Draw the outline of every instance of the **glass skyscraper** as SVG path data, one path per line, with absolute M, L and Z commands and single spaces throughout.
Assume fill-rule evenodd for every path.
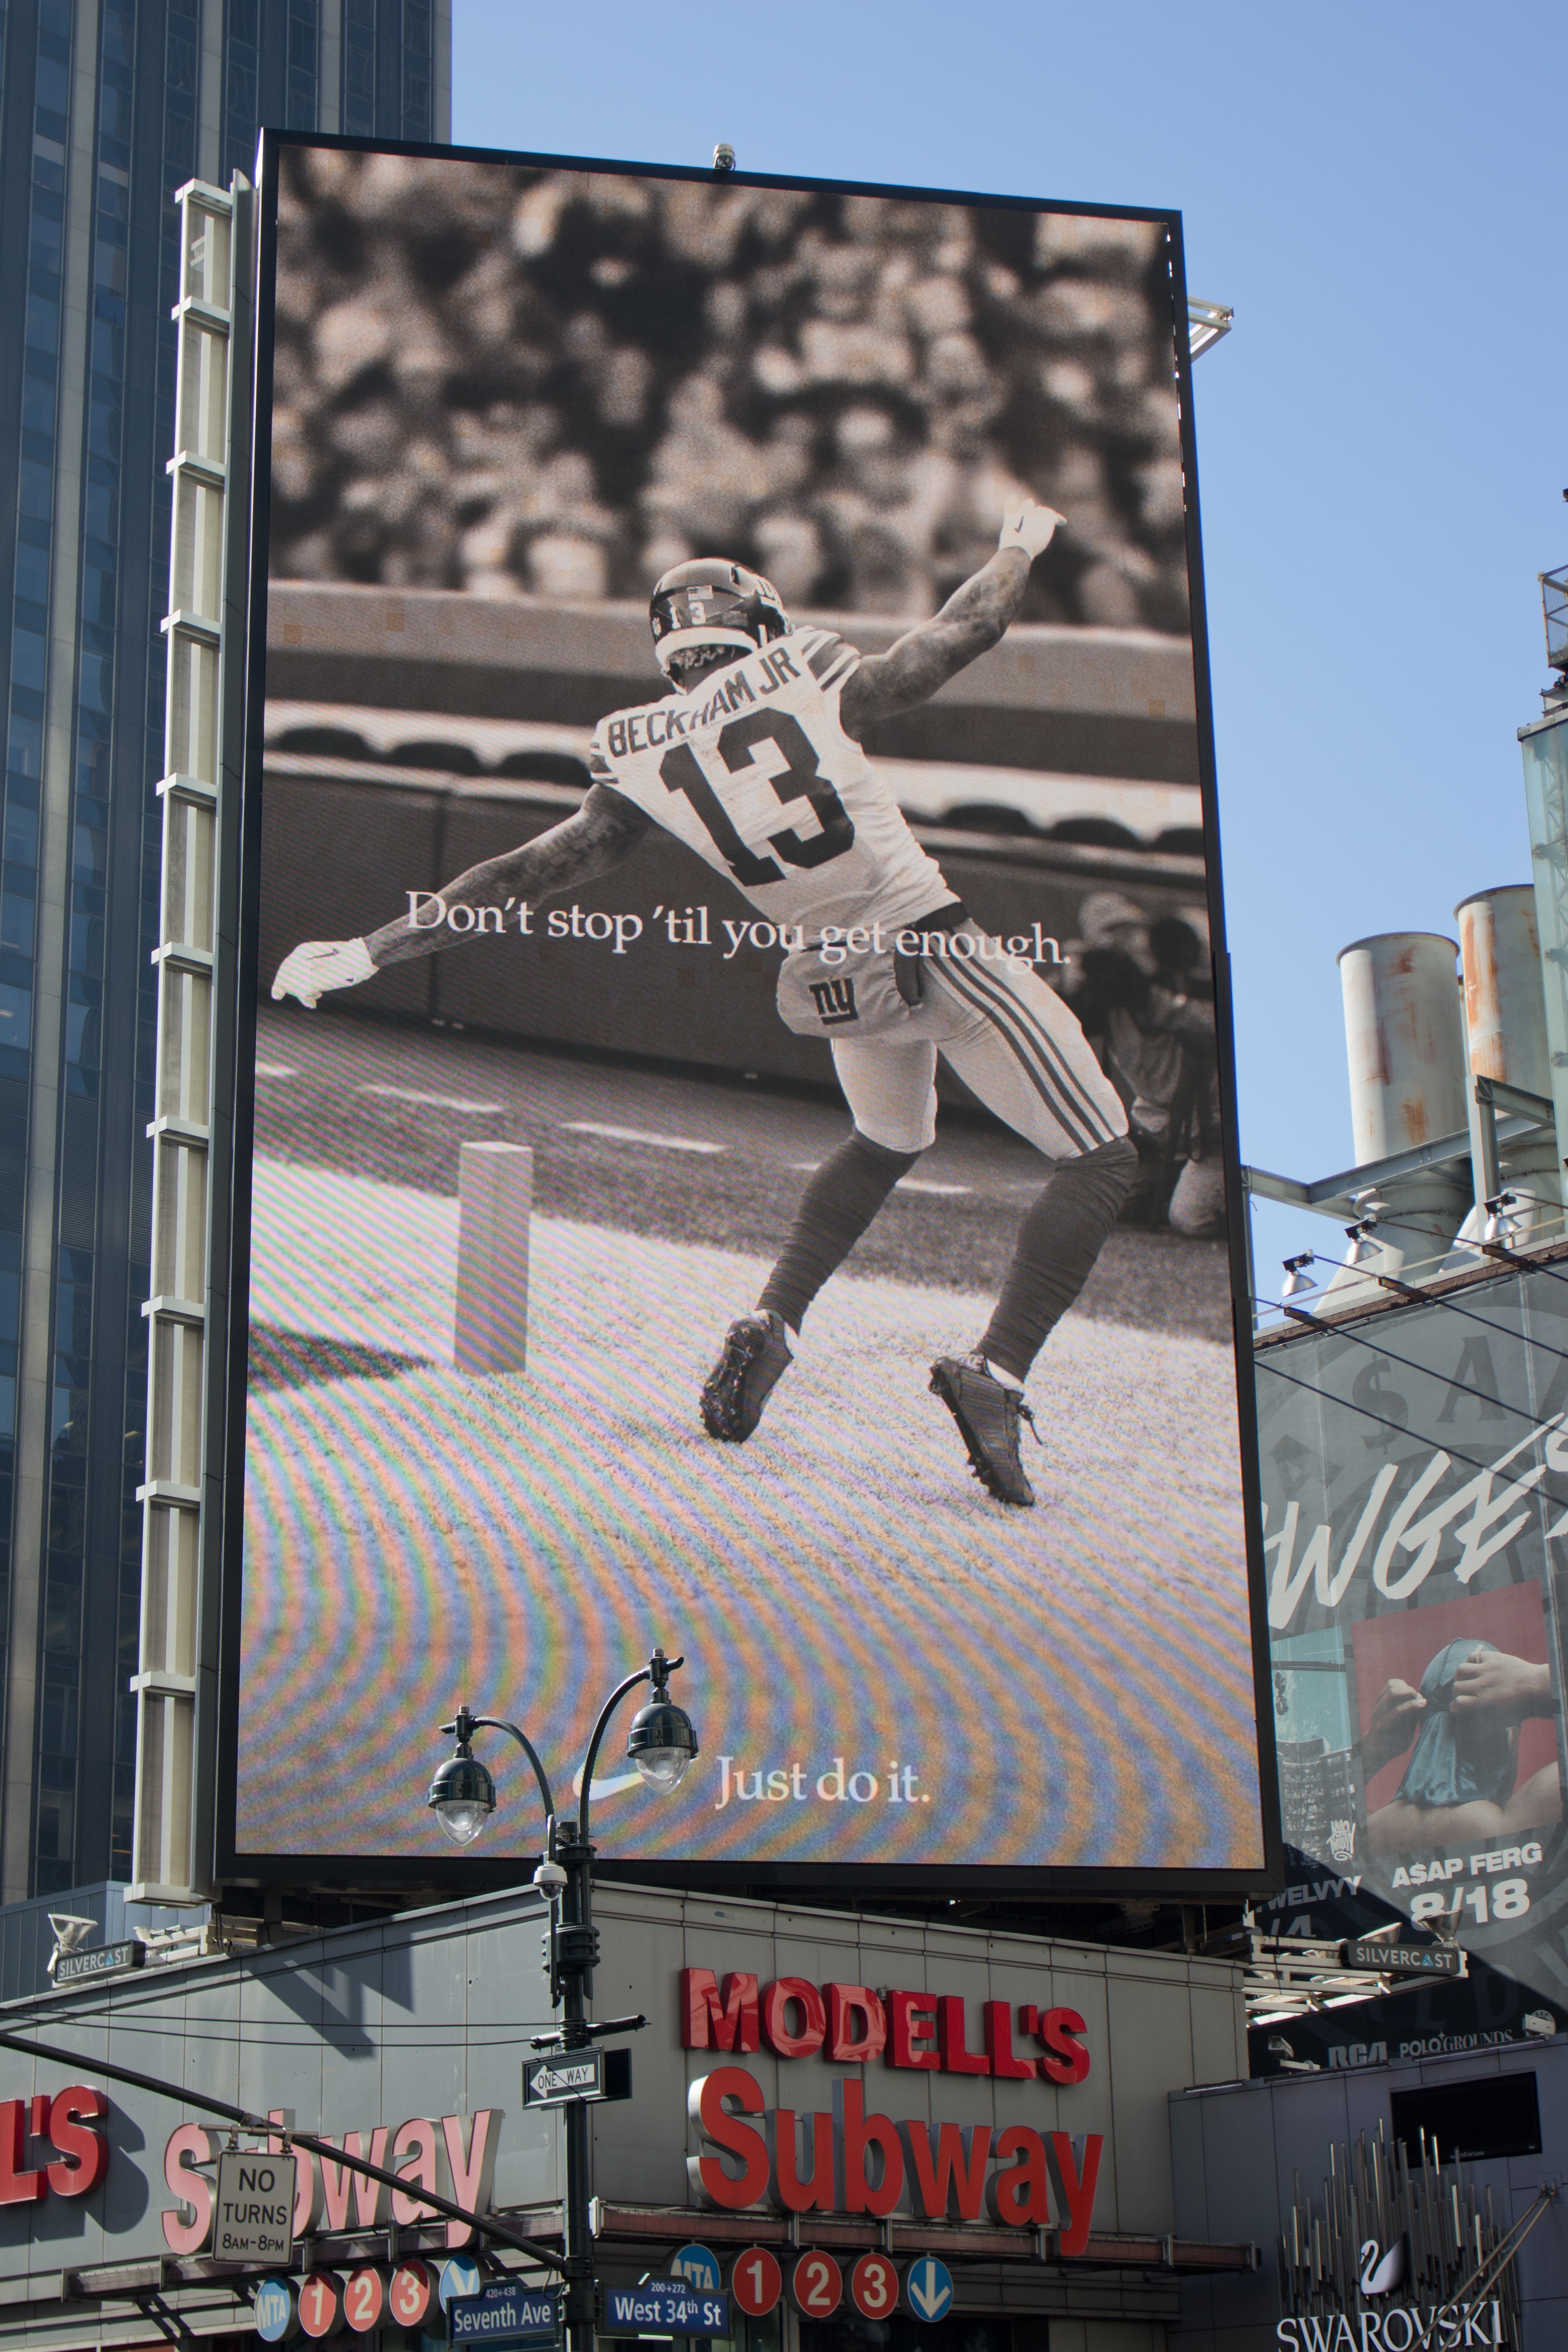
M 6 698 L 0 918 L 0 1901 L 130 1874 L 139 1608 L 151 1150 L 160 809 L 170 508 L 179 241 L 173 191 L 193 176 L 226 187 L 232 169 L 251 170 L 259 124 L 445 142 L 450 123 L 450 0 L 0 0 L 0 671 Z

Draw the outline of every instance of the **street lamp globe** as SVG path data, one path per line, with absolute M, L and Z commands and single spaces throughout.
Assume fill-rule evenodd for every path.
M 661 1685 L 649 1703 L 637 1711 L 629 1728 L 626 1753 L 647 1784 L 660 1793 L 674 1790 L 700 1749 L 692 1724 L 684 1710 L 671 1701 Z
M 435 1811 L 442 1831 L 456 1843 L 464 1847 L 475 1841 L 496 1806 L 494 1781 L 483 1762 L 473 1756 L 466 1741 L 460 1740 L 457 1751 L 438 1769 L 428 1792 L 427 1804 Z

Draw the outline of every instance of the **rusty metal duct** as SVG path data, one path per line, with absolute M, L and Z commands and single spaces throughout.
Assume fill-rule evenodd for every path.
M 1449 937 L 1401 931 L 1356 941 L 1340 953 L 1356 1164 L 1363 1165 L 1462 1131 L 1468 1126 L 1465 1037 L 1456 966 L 1458 943 Z M 1365 1267 L 1365 1274 L 1428 1266 L 1446 1254 L 1473 1202 L 1469 1186 L 1451 1165 L 1385 1181 L 1377 1196 L 1387 1206 L 1374 1212 L 1379 1255 Z M 1364 1274 L 1337 1275 L 1330 1290 L 1364 1286 Z
M 1456 907 L 1464 980 L 1463 1001 L 1471 1072 L 1545 1098 L 1552 1096 L 1552 1071 L 1547 1036 L 1535 891 L 1530 884 L 1479 892 Z M 1514 1227 L 1516 1239 L 1543 1223 L 1560 1223 L 1561 1176 L 1553 1129 L 1502 1146 L 1500 1155 L 1502 1180 L 1518 1198 Z

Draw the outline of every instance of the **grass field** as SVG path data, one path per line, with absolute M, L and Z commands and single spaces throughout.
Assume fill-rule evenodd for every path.
M 979 1492 L 949 1416 L 925 1389 L 930 1358 L 973 1341 L 990 1301 L 955 1290 L 841 1274 L 813 1310 L 806 1341 L 749 1446 L 716 1446 L 698 1425 L 696 1396 L 730 1317 L 751 1307 L 766 1265 L 752 1253 L 535 1214 L 527 1371 L 472 1381 L 450 1369 L 458 1204 L 446 1195 L 270 1158 L 257 1162 L 239 1815 L 241 1850 L 294 1851 L 319 1842 L 319 1748 L 349 1746 L 356 1765 L 331 1839 L 340 1853 L 435 1853 L 440 1842 L 419 1780 L 445 1750 L 436 1728 L 458 1699 L 527 1722 L 562 1780 L 583 1753 L 597 1698 L 658 1641 L 688 1655 L 682 1686 L 704 1753 L 673 1800 L 610 1785 L 599 1811 L 602 1850 L 807 1860 L 1242 1867 L 1258 1860 L 1258 1810 L 1230 1349 L 1209 1339 L 1069 1315 L 1030 1383 L 1045 1448 L 1027 1456 L 1041 1507 L 1014 1513 Z M 519 1801 L 493 1839 L 521 1852 L 534 1836 L 533 1807 Z

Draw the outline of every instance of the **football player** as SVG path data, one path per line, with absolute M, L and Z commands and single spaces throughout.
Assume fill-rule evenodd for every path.
M 1052 1171 L 1025 1218 L 990 1323 L 967 1351 L 936 1359 L 929 1383 L 957 1423 L 973 1471 L 991 1496 L 1019 1507 L 1036 1500 L 1019 1454 L 1025 1381 L 1049 1332 L 1080 1291 L 1138 1170 L 1121 1103 L 1063 1000 L 976 923 L 912 835 L 862 746 L 875 722 L 921 704 L 1002 636 L 1022 603 L 1031 567 L 1063 518 L 1027 501 L 1005 518 L 996 553 L 930 619 L 870 657 L 824 628 L 792 623 L 771 583 L 726 559 L 687 562 L 661 578 L 649 604 L 655 654 L 672 692 L 603 719 L 592 739 L 590 789 L 579 812 L 553 829 L 442 886 L 447 907 L 492 905 L 510 895 L 531 904 L 607 872 L 658 824 L 731 878 L 788 947 L 779 980 L 779 1012 L 793 1028 L 826 1037 L 854 1124 L 847 1138 L 810 1176 L 783 1249 L 752 1311 L 733 1321 L 700 1400 L 703 1425 L 714 1439 L 741 1444 L 753 1435 L 813 1299 L 935 1136 L 937 1054 L 995 1115 L 1035 1145 Z M 447 924 L 417 928 L 404 915 L 363 940 L 304 942 L 283 959 L 271 991 L 313 1007 L 321 994 L 454 942 Z

